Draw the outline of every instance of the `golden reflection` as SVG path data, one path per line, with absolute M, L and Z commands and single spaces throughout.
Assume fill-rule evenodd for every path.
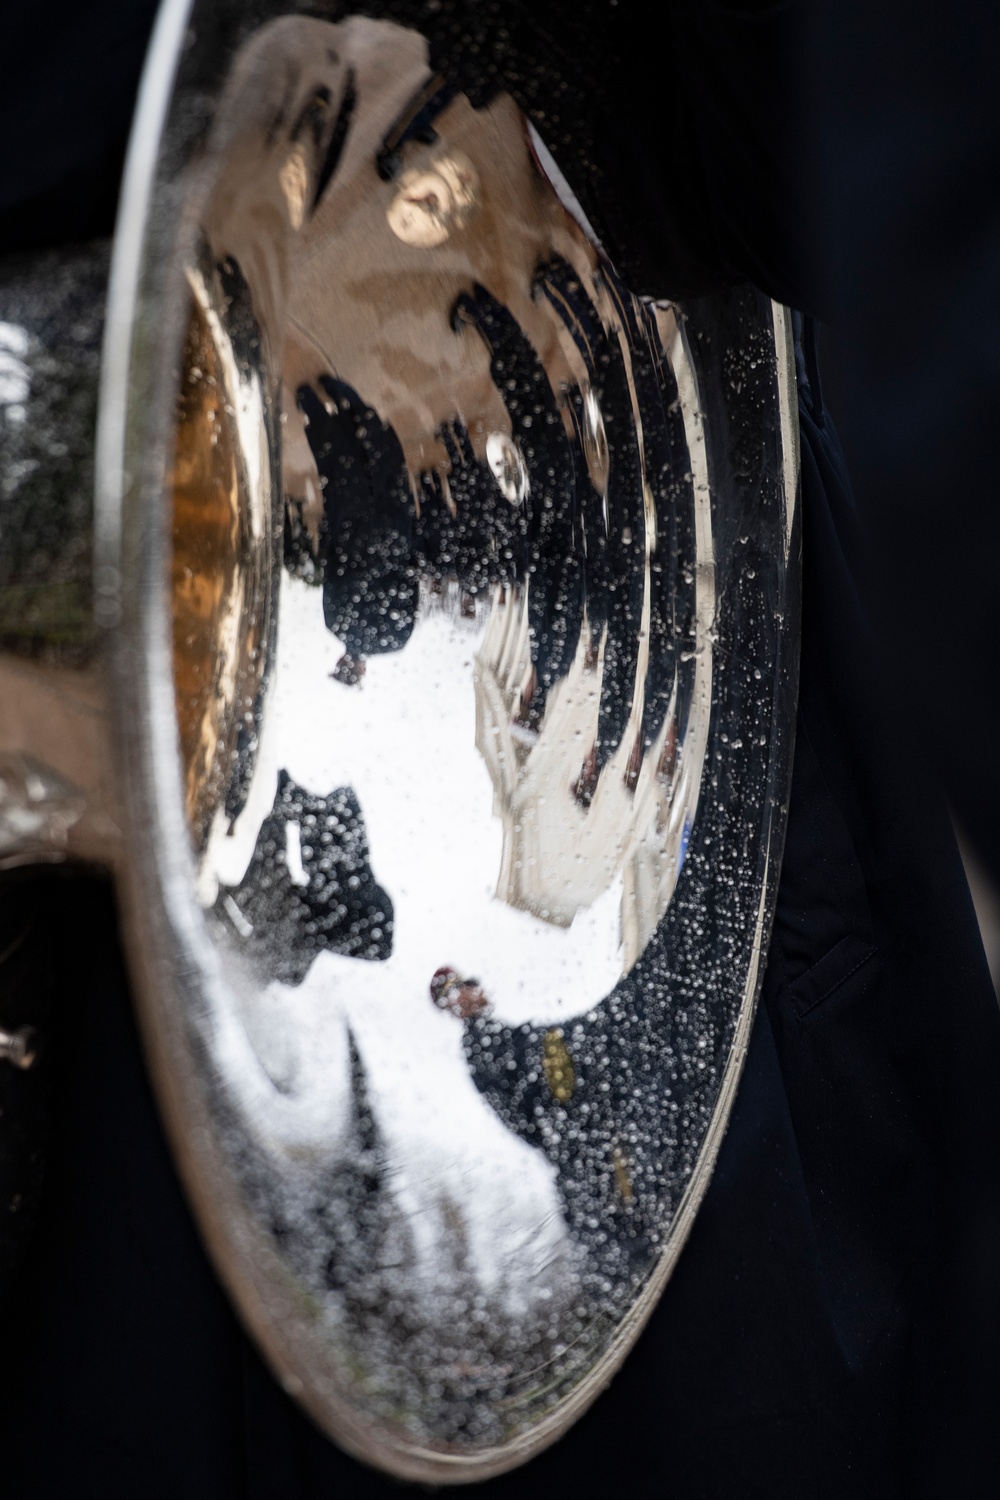
M 226 805 L 242 723 L 250 729 L 265 656 L 261 648 L 261 612 L 247 596 L 251 581 L 247 567 L 247 506 L 231 399 L 221 359 L 204 309 L 193 298 L 184 345 L 184 372 L 178 395 L 174 462 L 171 480 L 173 509 L 172 562 L 173 637 L 176 708 L 184 781 L 186 814 L 195 848 L 203 848 L 215 809 Z
M 614 1144 L 612 1150 L 612 1164 L 614 1169 L 616 1189 L 623 1202 L 627 1204 L 633 1201 L 634 1194 L 626 1157 L 618 1144 Z
M 572 1056 L 564 1039 L 561 1028 L 550 1028 L 545 1034 L 543 1041 L 543 1070 L 551 1093 L 558 1103 L 565 1104 L 569 1102 L 575 1090 L 576 1078 Z

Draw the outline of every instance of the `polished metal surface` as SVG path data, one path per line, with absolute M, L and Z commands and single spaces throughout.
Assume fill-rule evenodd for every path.
M 556 144 L 503 88 L 475 100 L 433 66 L 427 39 L 412 27 L 363 15 L 337 21 L 166 0 L 139 104 L 114 256 L 103 362 L 93 586 L 108 651 L 68 664 L 24 649 L 0 670 L 92 672 L 101 726 L 111 705 L 115 749 L 88 779 L 116 788 L 109 815 L 30 730 L 0 740 L 0 860 L 64 855 L 77 826 L 104 828 L 117 870 L 146 1049 L 184 1180 L 223 1279 L 285 1385 L 347 1449 L 401 1476 L 438 1483 L 484 1477 L 530 1458 L 583 1411 L 627 1354 L 674 1265 L 710 1175 L 739 1077 L 766 951 L 784 827 L 798 668 L 797 438 L 788 315 L 750 286 L 691 302 L 651 302 L 621 282 L 557 162 Z
M 0 260 L 0 867 L 70 858 L 109 862 L 119 840 L 112 810 L 111 742 L 107 685 L 93 609 L 93 533 L 94 433 L 110 246 L 102 241 L 85 247 Z

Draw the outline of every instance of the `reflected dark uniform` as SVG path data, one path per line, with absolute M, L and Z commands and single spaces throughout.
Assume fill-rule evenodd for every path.
M 470 1071 L 478 1089 L 506 1126 L 545 1155 L 554 1168 L 566 1223 L 573 1240 L 585 1251 L 580 1273 L 590 1292 L 600 1297 L 630 1288 L 632 1274 L 648 1271 L 650 1250 L 656 1243 L 658 1175 L 635 1106 L 634 1047 L 637 1028 L 625 1019 L 633 1001 L 618 992 L 583 1017 L 548 1028 L 528 1024 L 513 1028 L 487 1016 L 465 1022 L 463 1040 Z
M 322 379 L 330 411 L 309 386 L 298 390 L 298 403 L 308 423 L 307 433 L 325 495 L 320 542 L 324 617 L 327 628 L 339 636 L 352 659 L 401 650 L 412 633 L 419 593 L 411 564 L 413 513 L 400 446 L 395 436 L 346 384 L 326 375 Z
M 384 961 L 391 954 L 393 911 L 391 899 L 372 874 L 367 838 L 360 806 L 352 788 L 342 786 L 325 797 L 314 796 L 297 785 L 285 770 L 280 772 L 272 810 L 262 825 L 248 870 L 237 888 L 222 887 L 214 908 L 217 917 L 229 931 L 233 941 L 266 976 L 293 985 L 300 984 L 321 950 L 356 958 Z M 294 878 L 287 859 L 287 829 L 292 823 L 297 826 L 304 883 Z

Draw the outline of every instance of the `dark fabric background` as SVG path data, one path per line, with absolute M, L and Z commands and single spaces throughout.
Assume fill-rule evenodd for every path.
M 817 0 L 812 34 L 815 63 L 816 222 L 825 252 L 825 309 L 834 326 L 826 342 L 829 384 L 870 543 L 870 596 L 880 638 L 889 654 L 900 714 L 917 728 L 965 834 L 1000 888 L 1000 778 L 995 774 L 1000 730 L 1000 585 L 1000 506 L 997 502 L 997 409 L 1000 398 L 1000 120 L 995 80 L 1000 62 L 1000 9 L 988 0 Z
M 983 405 L 918 403 L 898 372 L 928 363 L 933 390 L 978 368 L 988 395 L 990 278 L 970 250 L 990 213 L 977 136 L 958 106 L 985 120 L 985 74 L 958 12 L 920 10 L 912 32 L 885 6 L 846 10 L 816 46 L 797 6 L 676 2 L 660 10 L 670 33 L 669 87 L 634 6 L 509 6 L 516 45 L 579 57 L 583 78 L 604 46 L 617 65 L 573 96 L 604 164 L 603 211 L 634 286 L 696 289 L 746 275 L 809 312 L 845 308 L 836 373 L 865 487 L 856 511 L 812 364 L 802 410 L 805 560 L 802 689 L 788 843 L 763 1002 L 719 1167 L 676 1273 L 645 1334 L 607 1393 L 561 1443 L 520 1472 L 486 1485 L 485 1495 L 676 1495 L 680 1500 L 975 1496 L 994 1493 L 1000 1453 L 1000 1025 L 943 799 L 975 781 L 977 721 L 940 616 L 962 646 L 968 607 L 960 559 L 989 540 L 955 475 L 953 432 L 968 432 L 984 489 L 991 468 Z M 0 1420 L 5 1496 L 104 1496 L 367 1500 L 398 1488 L 329 1445 L 277 1388 L 244 1337 L 206 1261 L 174 1177 L 141 1065 L 108 889 L 78 875 L 7 876 L 0 901 L 36 956 L 35 981 L 0 992 L 5 1020 L 24 996 L 50 1014 L 48 1159 L 30 1257 L 3 1311 Z M 90 1 L 71 7 L 7 8 L 0 223 L 5 247 L 72 241 L 107 229 L 149 5 Z M 935 173 L 901 97 L 922 87 L 942 102 L 934 120 L 951 142 Z M 916 213 L 936 226 L 938 252 L 908 235 L 906 182 L 932 180 L 956 212 Z M 958 346 L 981 349 L 980 365 L 952 354 Z M 951 94 L 951 56 L 965 59 Z M 911 525 L 916 493 L 925 525 Z

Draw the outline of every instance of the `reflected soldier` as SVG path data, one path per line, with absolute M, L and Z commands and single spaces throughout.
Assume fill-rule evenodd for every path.
M 366 656 L 401 650 L 413 631 L 419 591 L 412 567 L 413 514 L 401 449 L 395 435 L 350 387 L 328 375 L 320 378 L 325 401 L 308 385 L 299 390 L 298 399 L 323 490 L 323 515 L 320 532 L 324 618 L 328 629 L 343 642 L 348 665 L 338 670 L 340 682 L 360 681 Z
M 650 1102 L 650 1078 L 643 1078 L 644 1106 L 638 1108 L 639 1074 L 643 1067 L 642 1037 L 649 1026 L 638 1007 L 636 992 L 627 979 L 606 1000 L 583 1017 L 552 1026 L 531 1023 L 512 1027 L 495 1018 L 481 983 L 444 965 L 436 971 L 430 985 L 431 1000 L 462 1023 L 464 1051 L 476 1087 L 506 1126 L 528 1144 L 542 1151 L 554 1168 L 567 1229 L 585 1255 L 579 1274 L 602 1298 L 631 1287 L 635 1277 L 646 1274 L 656 1245 L 664 1173 L 652 1154 L 641 1116 Z

